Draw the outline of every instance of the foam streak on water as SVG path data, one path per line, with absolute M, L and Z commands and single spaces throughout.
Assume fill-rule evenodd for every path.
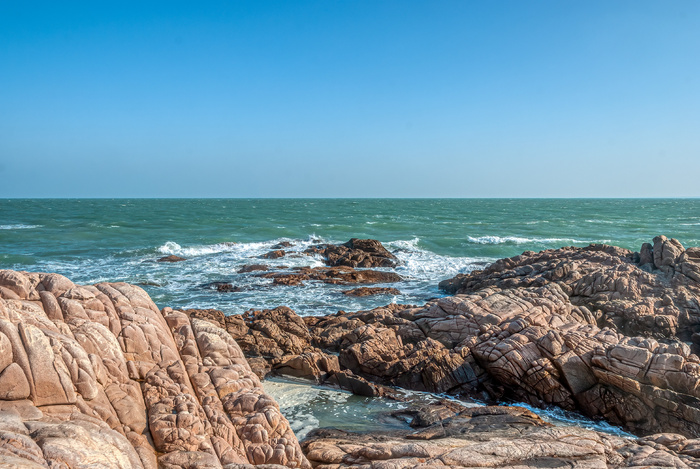
M 160 306 L 214 308 L 230 313 L 286 305 L 307 316 L 370 308 L 393 302 L 420 304 L 441 294 L 436 285 L 443 279 L 484 267 L 495 259 L 517 255 L 525 251 L 604 242 L 636 250 L 659 233 L 678 238 L 687 246 L 700 245 L 699 217 L 700 203 L 697 199 L 621 200 L 451 200 L 295 199 L 90 200 L 0 200 L 0 268 L 61 273 L 80 283 L 123 281 L 141 284 Z M 389 286 L 399 288 L 401 295 L 354 298 L 341 294 L 347 287 L 310 282 L 303 287 L 273 287 L 271 280 L 236 272 L 246 264 L 263 263 L 278 271 L 285 267 L 322 266 L 322 259 L 302 253 L 314 243 L 344 243 L 352 237 L 379 239 L 402 263 L 395 269 L 406 280 Z M 293 244 L 285 257 L 273 261 L 258 258 L 285 240 Z M 200 286 L 212 282 L 229 282 L 243 291 L 223 294 Z M 154 261 L 169 254 L 187 258 L 185 262 L 170 264 Z

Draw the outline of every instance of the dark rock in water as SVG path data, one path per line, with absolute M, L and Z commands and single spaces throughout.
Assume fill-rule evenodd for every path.
M 369 270 L 356 270 L 352 268 L 340 266 L 331 268 L 323 267 L 317 267 L 313 268 L 307 267 L 295 268 L 292 272 L 260 274 L 260 277 L 273 279 L 273 285 L 285 285 L 292 286 L 303 285 L 303 281 L 310 280 L 316 280 L 331 284 L 339 284 L 343 285 L 358 284 L 393 283 L 403 280 L 397 273 Z
M 169 263 L 179 262 L 187 260 L 187 259 L 174 255 L 170 255 L 168 256 L 162 257 L 158 259 L 157 258 L 157 262 L 171 262 Z
M 400 295 L 401 293 L 398 289 L 394 288 L 374 287 L 362 287 L 351 290 L 343 291 L 343 294 L 350 296 L 362 297 L 366 296 L 381 295 Z
M 244 291 L 244 289 L 240 287 L 234 286 L 233 284 L 226 282 L 213 282 L 202 285 L 202 288 L 208 289 L 212 289 L 222 293 L 239 292 Z
M 253 265 L 248 265 L 244 266 L 237 271 L 237 273 L 247 273 L 255 271 L 267 271 L 269 270 L 269 266 L 262 264 L 251 264 Z
M 275 259 L 283 257 L 287 254 L 284 250 L 275 250 L 267 253 L 261 256 L 260 257 L 260 258 L 265 259 Z
M 353 238 L 344 244 L 334 245 L 330 244 L 315 246 L 306 250 L 307 253 L 319 254 L 325 258 L 325 261 L 328 266 L 344 266 L 358 268 L 395 267 L 397 263 L 396 257 L 387 250 L 384 247 L 379 241 L 370 239 L 359 239 Z
M 295 246 L 292 243 L 288 241 L 283 241 L 279 243 L 273 246 L 272 245 L 272 249 L 281 249 Z
M 80 287 L 61 275 L 0 270 L 0 459 L 0 468 L 75 468 L 79 467 L 147 469 L 166 468 L 228 468 L 267 464 L 311 469 L 290 427 L 273 399 L 266 394 L 235 341 L 215 323 L 166 308 L 160 312 L 143 289 L 124 283 L 102 283 Z

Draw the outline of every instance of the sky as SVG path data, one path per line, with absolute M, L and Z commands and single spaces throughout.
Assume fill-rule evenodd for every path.
M 484 1 L 293 1 L 41 2 L 0 0 L 0 197 L 699 197 L 700 164 L 700 2 L 678 0 Z

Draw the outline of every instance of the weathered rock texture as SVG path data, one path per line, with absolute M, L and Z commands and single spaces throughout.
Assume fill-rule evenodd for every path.
M 659 434 L 636 440 L 609 435 L 574 427 L 556 427 L 546 423 L 525 409 L 512 407 L 485 407 L 467 410 L 414 432 L 401 431 L 361 434 L 332 430 L 319 430 L 312 432 L 302 444 L 309 459 L 317 468 L 329 469 L 355 467 L 369 468 L 424 469 L 436 467 L 467 468 L 487 467 L 492 468 L 544 468 L 563 467 L 574 468 L 639 467 L 700 468 L 700 462 L 697 458 L 699 440 L 688 440 L 676 434 Z
M 102 283 L 92 286 L 77 286 L 61 275 L 7 271 L 0 271 L 0 467 L 72 468 L 85 467 L 151 468 L 233 468 L 243 464 L 276 464 L 292 467 L 310 467 L 277 404 L 266 394 L 230 334 L 212 323 L 166 308 L 161 313 L 142 289 L 125 283 Z
M 537 253 L 529 251 L 518 256 L 497 261 L 484 270 L 446 280 L 439 286 L 450 293 L 471 293 L 487 287 L 506 289 L 543 286 L 549 284 L 557 284 L 574 305 L 584 307 L 592 313 L 600 327 L 610 327 L 627 335 L 643 335 L 660 339 L 677 337 L 683 341 L 690 341 L 695 333 L 700 333 L 700 248 L 685 249 L 678 240 L 657 236 L 652 244 L 646 242 L 638 253 L 607 245 L 594 245 L 584 248 L 571 247 Z M 700 344 L 700 334 L 694 340 Z
M 355 289 L 344 291 L 343 294 L 350 296 L 360 297 L 378 295 L 400 295 L 401 293 L 398 289 L 394 288 L 382 287 L 361 287 Z
M 312 280 L 319 281 L 330 284 L 338 284 L 342 285 L 359 284 L 391 283 L 401 281 L 402 277 L 395 273 L 391 272 L 372 270 L 356 270 L 351 267 L 342 266 L 338 267 L 317 267 L 313 268 L 309 267 L 300 267 L 292 269 L 291 272 L 274 272 L 257 275 L 263 278 L 272 278 L 274 285 L 301 286 L 304 281 Z
M 638 255 L 610 246 L 596 246 L 530 253 L 499 261 L 484 271 L 450 280 L 449 285 L 458 295 L 434 300 L 422 307 L 394 305 L 369 311 L 320 317 L 299 318 L 288 309 L 256 312 L 226 320 L 226 327 L 248 354 L 258 360 L 258 371 L 272 370 L 333 382 L 347 376 L 367 379 L 378 385 L 393 385 L 418 390 L 482 396 L 493 400 L 510 399 L 540 406 L 554 405 L 608 421 L 639 434 L 675 432 L 691 437 L 700 436 L 700 360 L 681 339 L 693 335 L 698 319 L 698 284 L 692 276 L 697 250 L 681 250 L 680 243 L 658 237 L 652 251 Z M 637 264 L 645 256 L 655 259 L 655 268 Z M 375 392 L 364 385 L 364 392 Z
M 344 266 L 356 268 L 395 267 L 397 263 L 396 257 L 392 254 L 377 240 L 353 238 L 346 243 L 337 245 L 329 244 L 325 244 L 312 247 L 306 250 L 307 253 L 318 254 L 324 257 L 327 265 L 335 267 L 340 266 Z

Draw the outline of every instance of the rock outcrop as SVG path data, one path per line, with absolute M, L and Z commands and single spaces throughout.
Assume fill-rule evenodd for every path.
M 306 468 L 310 467 L 292 431 L 273 399 L 266 395 L 239 348 L 229 334 L 211 322 L 166 308 L 161 312 L 142 289 L 125 283 L 104 283 L 80 287 L 61 275 L 7 271 L 0 271 L 0 463 L 1 467 L 182 468 L 235 468 L 250 464 L 270 464 Z
M 292 269 L 290 272 L 273 272 L 257 275 L 260 277 L 273 279 L 273 285 L 300 286 L 306 281 L 312 280 L 326 283 L 343 285 L 360 284 L 392 283 L 401 281 L 402 277 L 394 272 L 390 272 L 373 270 L 356 270 L 351 267 L 341 266 L 339 267 L 300 267 Z
M 594 468 L 621 467 L 698 468 L 700 463 L 697 458 L 699 440 L 688 440 L 677 434 L 659 434 L 636 440 L 610 435 L 575 427 L 551 426 L 526 409 L 514 407 L 484 407 L 466 410 L 416 431 L 397 431 L 376 433 L 354 433 L 335 430 L 318 430 L 311 432 L 302 445 L 310 461 L 318 468 L 377 468 L 424 469 L 438 467 L 461 468 L 540 468 L 565 467 L 585 469 Z
M 487 287 L 506 289 L 538 287 L 550 284 L 557 284 L 574 305 L 582 306 L 591 311 L 600 327 L 609 327 L 627 335 L 641 335 L 662 339 L 677 338 L 685 342 L 694 340 L 700 344 L 700 248 L 685 249 L 678 240 L 657 236 L 652 244 L 646 242 L 638 253 L 608 245 L 593 245 L 583 248 L 571 247 L 534 253 L 530 250 L 518 256 L 497 261 L 482 271 L 477 271 L 441 282 L 440 287 L 450 293 L 472 293 Z
M 383 287 L 360 287 L 355 289 L 344 291 L 343 294 L 350 296 L 360 297 L 378 295 L 400 295 L 401 291 L 395 288 Z
M 692 336 L 698 315 L 698 283 L 686 273 L 694 266 L 695 250 L 682 250 L 677 243 L 658 237 L 652 253 L 662 252 L 652 272 L 646 272 L 635 259 L 645 257 L 610 246 L 595 246 L 529 253 L 499 261 L 484 271 L 450 280 L 451 289 L 463 293 L 431 301 L 422 307 L 394 305 L 356 313 L 340 313 L 331 316 L 299 318 L 288 310 L 272 319 L 259 312 L 229 319 L 242 325 L 232 332 L 246 353 L 267 364 L 268 369 L 284 372 L 294 367 L 279 366 L 286 362 L 300 363 L 301 357 L 336 358 L 340 372 L 368 380 L 377 385 L 392 385 L 416 390 L 476 396 L 496 401 L 507 399 L 543 406 L 554 405 L 608 421 L 639 434 L 673 431 L 693 438 L 700 436 L 700 359 L 680 337 Z M 296 375 L 323 376 L 323 368 L 297 365 L 306 371 Z M 613 318 L 624 317 L 620 324 Z
M 397 258 L 387 250 L 379 241 L 371 239 L 362 239 L 352 238 L 346 243 L 337 245 L 329 244 L 325 244 L 311 247 L 304 252 L 311 254 L 319 254 L 325 259 L 326 265 L 333 267 L 342 266 L 357 268 L 395 267 L 397 264 Z

